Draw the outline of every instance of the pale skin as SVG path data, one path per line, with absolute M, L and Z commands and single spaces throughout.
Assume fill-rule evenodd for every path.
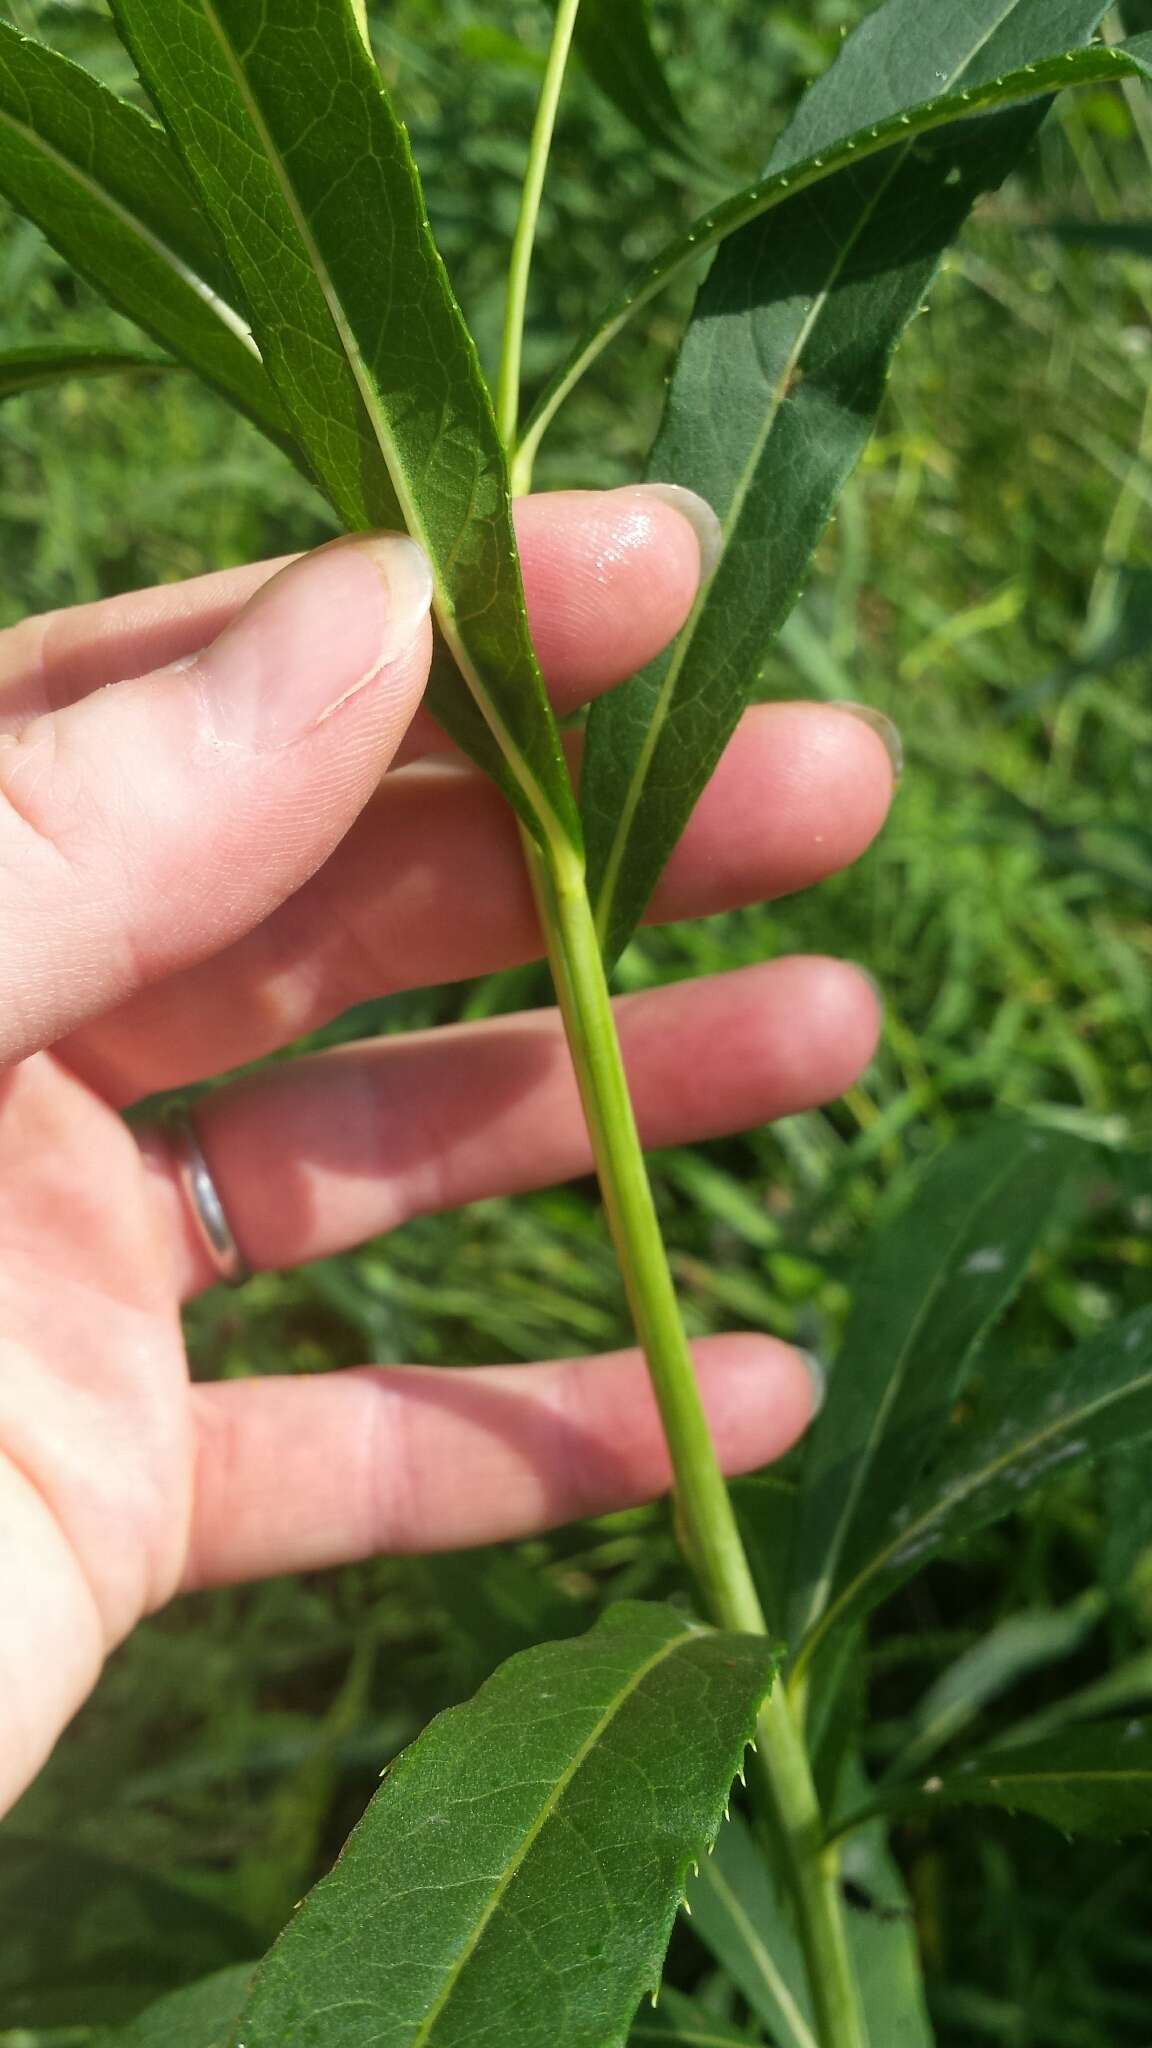
M 0 637 L 0 1694 L 0 1811 L 29 1783 L 119 1641 L 181 1590 L 363 1558 L 502 1540 L 661 1494 L 669 1471 L 642 1361 L 634 1354 L 459 1373 L 411 1368 L 190 1386 L 179 1306 L 214 1280 L 162 1132 L 131 1133 L 120 1112 L 144 1096 L 249 1063 L 376 994 L 483 973 L 537 955 L 539 940 L 514 826 L 500 796 L 457 758 L 419 707 L 431 640 L 411 544 L 341 543 L 294 564 L 263 564 L 27 622 Z M 414 1215 L 550 1184 L 589 1170 L 588 1144 L 556 1017 L 538 1013 L 339 1049 L 226 1085 L 200 1111 L 201 1142 L 245 1258 L 255 1267 L 286 1267 L 349 1247 Z M 643 1136 L 654 1147 L 734 1131 L 835 1098 L 872 1058 L 879 1021 L 875 994 L 859 970 L 829 959 L 793 957 L 622 1002 L 621 1028 Z M 857 858 L 880 828 L 892 793 L 889 754 L 871 729 L 838 707 L 781 703 L 747 714 L 661 886 L 652 916 L 685 919 L 806 887 Z M 687 616 L 699 570 L 697 538 L 676 508 L 634 491 L 527 499 L 517 511 L 533 625 L 553 700 L 569 711 L 649 660 Z M 732 1472 L 768 1463 L 798 1439 L 812 1414 L 811 1378 L 797 1353 L 774 1338 L 740 1334 L 699 1343 L 696 1360 L 720 1457 Z

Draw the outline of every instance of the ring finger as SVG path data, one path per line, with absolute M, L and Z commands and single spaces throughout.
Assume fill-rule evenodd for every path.
M 230 1226 L 249 1264 L 281 1268 L 341 1250 L 423 1213 L 552 1184 L 590 1170 L 590 1145 L 556 1013 L 531 1014 L 338 1048 L 224 1087 L 203 1102 L 198 1117 L 200 1139 Z M 841 1094 L 872 1056 L 879 1023 L 877 998 L 859 970 L 825 958 L 793 958 L 623 999 L 617 1006 L 622 1042 L 643 1140 L 648 1147 L 696 1141 L 794 1113 Z M 185 1297 L 215 1278 L 163 1132 L 151 1131 L 143 1138 Z

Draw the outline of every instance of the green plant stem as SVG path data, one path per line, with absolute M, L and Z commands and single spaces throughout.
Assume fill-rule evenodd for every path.
M 554 30 L 533 129 L 509 267 L 501 356 L 495 399 L 498 424 L 506 449 L 513 450 L 518 430 L 523 342 L 528 286 L 544 183 L 565 72 L 581 0 L 559 0 Z
M 713 1620 L 739 1632 L 767 1633 L 767 1626 L 714 1448 L 677 1300 L 633 1111 L 581 860 L 570 847 L 555 845 L 545 857 L 524 834 L 524 846 L 546 932 L 553 974 L 600 1178 L 605 1206 L 639 1341 L 645 1352 L 675 1475 L 675 1499 L 685 1547 Z M 805 1749 L 784 1684 L 777 1684 L 762 1711 L 757 1728 L 756 1763 L 790 1881 L 803 1942 L 822 2048 L 865 2048 L 866 2041 L 845 1934 L 835 1853 L 824 1847 L 823 1819 Z

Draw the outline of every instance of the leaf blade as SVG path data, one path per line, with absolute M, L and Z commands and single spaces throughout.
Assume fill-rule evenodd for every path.
M 625 944 L 760 674 L 769 648 L 798 595 L 835 501 L 871 433 L 896 344 L 918 310 L 946 248 L 980 196 L 1003 181 L 1032 139 L 1045 110 L 1039 105 L 933 132 L 818 185 L 725 242 L 699 299 L 672 381 L 665 418 L 651 458 L 651 475 L 696 489 L 719 512 L 725 543 L 720 562 L 674 649 L 592 709 L 583 774 L 583 810 L 598 928 L 609 959 Z M 881 11 L 893 38 L 892 78 L 907 77 L 909 44 L 926 74 L 946 66 L 952 83 L 968 87 L 972 18 L 979 14 L 989 27 L 982 68 L 1017 50 L 997 0 L 962 11 L 969 27 L 917 13 L 918 30 L 901 1 Z M 1030 22 L 1035 56 L 1051 48 L 1048 10 L 1018 0 L 1009 28 Z M 1086 0 L 1080 12 L 1085 35 L 1101 8 Z M 850 38 L 835 70 L 841 75 L 854 41 Z
M 284 416 L 235 301 L 235 282 L 196 207 L 165 136 L 144 114 L 112 93 L 80 67 L 0 21 L 0 191 L 115 306 L 206 379 L 280 445 L 293 452 Z
M 0 351 L 0 401 L 37 389 L 81 378 L 126 374 L 168 372 L 180 369 L 178 364 L 160 357 L 110 349 L 41 345 Z
M 582 1638 L 531 1650 L 509 1660 L 467 1705 L 439 1717 L 393 1769 L 333 1874 L 315 1890 L 261 1968 L 235 2033 L 250 2048 L 308 2039 L 309 2014 L 324 2011 L 328 2048 L 451 2048 L 492 2036 L 515 2048 L 608 2048 L 625 2040 L 642 1992 L 655 1982 L 689 1862 L 718 1828 L 731 1776 L 771 1675 L 774 1654 L 764 1641 L 695 1631 L 669 1610 L 624 1603 Z M 380 1913 L 387 1913 L 387 1956 L 382 1958 Z M 540 1999 L 542 1971 L 558 1996 Z M 669 1739 L 688 1730 L 688 1752 Z M 558 1916 L 559 1897 L 574 1903 Z
M 117 21 L 241 281 L 264 360 L 323 489 L 347 526 L 356 529 L 404 525 L 427 550 L 437 585 L 436 610 L 444 641 L 472 696 L 441 667 L 436 709 L 451 732 L 493 772 L 536 835 L 579 844 L 579 827 L 558 736 L 528 633 L 504 455 L 473 345 L 432 239 L 412 150 L 348 5 L 322 0 L 116 0 Z M 476 706 L 498 750 L 477 740 Z
M 897 1813 L 960 1805 L 997 1806 L 1047 1821 L 1069 1836 L 1086 1835 L 1111 1840 L 1152 1832 L 1152 1729 L 1145 1721 L 1089 1725 L 1043 1743 L 988 1752 L 970 1759 L 956 1769 L 930 1779 L 917 1789 L 901 1789 L 879 1802 L 878 1811 Z
M 682 159 L 690 170 L 713 177 L 723 175 L 696 137 L 673 92 L 653 39 L 651 0 L 582 0 L 575 33 L 575 48 L 596 86 L 643 138 L 674 157 Z
M 845 1333 L 824 1406 L 811 1434 L 793 1559 L 790 1607 L 792 1639 L 800 1641 L 820 1617 L 832 1586 L 870 1546 L 889 1514 L 915 1482 L 945 1425 L 971 1356 L 1020 1285 L 1033 1251 L 1059 1204 L 1069 1175 L 1085 1154 L 1075 1140 L 1010 1124 L 997 1124 L 937 1156 L 904 1210 L 876 1239 L 864 1256 Z
M 827 1632 L 869 1611 L 943 1550 L 1014 1510 L 1055 1470 L 1152 1436 L 1152 1311 L 1143 1311 L 1118 1323 L 1101 1336 L 1077 1348 L 1046 1371 L 1028 1370 L 1002 1382 L 981 1420 L 949 1452 L 890 1521 L 880 1543 L 834 1591 L 833 1599 L 798 1653 L 797 1672 L 808 1666 Z

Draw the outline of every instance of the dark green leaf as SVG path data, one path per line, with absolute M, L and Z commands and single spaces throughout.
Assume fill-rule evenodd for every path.
M 0 400 L 38 388 L 87 377 L 173 370 L 178 366 L 161 358 L 111 350 L 41 346 L 0 351 Z
M 1152 223 L 1143 221 L 1074 222 L 1051 222 L 1040 231 L 1069 245 L 1152 258 Z
M 921 1701 L 911 1720 L 908 1739 L 897 1762 L 901 1776 L 921 1769 L 930 1757 L 969 1727 L 982 1711 L 1027 1675 L 1073 1655 L 1098 1624 L 1107 1605 L 1103 1594 L 1093 1589 L 1065 1608 L 1012 1614 L 955 1660 L 941 1675 Z
M 130 2025 L 107 2043 L 107 2048 L 225 2048 L 253 1977 L 253 1965 L 242 1965 L 217 1974 L 174 1993 L 151 2006 Z
M 773 1653 L 766 1641 L 696 1630 L 669 1609 L 622 1602 L 582 1639 L 530 1649 L 504 1665 L 468 1704 L 440 1716 L 394 1767 L 331 1876 L 317 1887 L 262 1966 L 235 2033 L 247 2048 L 455 2048 L 489 2039 L 509 2048 L 615 2048 L 626 2040 L 640 1997 L 655 1985 L 688 1866 L 716 1836 L 731 1780 L 773 1671 Z
M 836 1587 L 832 1601 L 800 1652 L 800 1662 L 806 1666 L 828 1630 L 869 1610 L 946 1548 L 1016 1509 L 1057 1471 L 1152 1435 L 1152 1310 L 1121 1321 L 1048 1367 L 1016 1372 L 993 1390 L 984 1409 L 894 1514 L 875 1549 Z
M 622 115 L 652 144 L 685 161 L 691 170 L 717 176 L 717 165 L 694 135 L 673 93 L 653 40 L 650 0 L 582 0 L 575 33 L 575 47 L 594 82 Z
M 1152 1832 L 1152 1728 L 1143 1720 L 1094 1724 L 1032 1746 L 998 1750 L 970 1759 L 948 1774 L 928 1778 L 916 1790 L 902 1788 L 880 1802 L 877 1810 L 894 1813 L 951 1805 L 992 1805 L 1044 1819 L 1071 1836 L 1084 1835 L 1114 1839 Z
M 438 621 L 451 659 L 438 667 L 433 707 L 455 736 L 498 777 L 537 837 L 579 838 L 570 784 L 527 627 L 503 449 L 474 348 L 431 236 L 410 143 L 344 0 L 116 0 L 118 21 L 240 279 L 266 364 L 315 473 L 341 518 L 353 529 L 405 526 L 427 550 L 436 580 Z
M 802 1955 L 774 1875 L 749 1829 L 735 1817 L 721 1832 L 716 1848 L 688 1889 L 693 1928 L 745 1997 L 777 2048 L 817 2048 Z M 931 2048 L 932 2035 L 925 2015 L 914 1927 L 899 1875 L 885 1851 L 882 1828 L 859 1833 L 845 1848 L 845 1875 L 851 1879 L 854 1905 L 847 1918 L 847 1930 L 871 2048 Z
M 721 515 L 723 557 L 674 649 L 593 707 L 583 774 L 583 803 L 598 927 L 609 958 L 626 942 L 748 698 L 757 688 L 772 641 L 794 604 L 837 497 L 870 436 L 898 340 L 922 303 L 943 254 L 980 196 L 997 187 L 1026 151 L 1044 114 L 1044 104 L 918 134 L 909 107 L 944 85 L 977 94 L 982 85 L 1087 36 L 1103 8 L 1094 0 L 1016 0 L 974 0 L 941 13 L 915 0 L 890 0 L 847 42 L 837 64 L 811 92 L 770 165 L 778 183 L 826 176 L 840 138 L 859 127 L 859 109 L 870 97 L 878 136 L 891 144 L 882 116 L 909 122 L 905 140 L 871 160 L 859 147 L 838 174 L 784 202 L 726 242 L 700 295 L 677 367 L 649 474 L 696 489 Z M 1078 59 L 1043 76 L 1051 84 Z
M 790 1633 L 797 1643 L 820 1617 L 834 1583 L 840 1583 L 872 1549 L 894 1509 L 902 1503 L 939 1439 L 977 1346 L 1019 1288 L 1034 1250 L 1062 1199 L 1070 1169 L 1086 1155 L 1075 1140 L 1013 1124 L 996 1124 L 943 1152 L 925 1173 L 907 1208 L 864 1253 L 852 1309 L 823 1410 L 811 1434 L 793 1563 Z
M 252 1931 L 183 1889 L 151 1873 L 96 1856 L 63 1843 L 48 1843 L 7 1832 L 0 1836 L 0 2029 L 112 2023 L 129 2018 L 163 1992 L 251 1954 Z
M 236 286 L 163 133 L 139 110 L 120 100 L 79 67 L 0 22 L 0 193 L 37 225 L 73 266 L 111 302 L 210 382 L 277 441 L 288 443 L 284 416 L 236 304 Z

